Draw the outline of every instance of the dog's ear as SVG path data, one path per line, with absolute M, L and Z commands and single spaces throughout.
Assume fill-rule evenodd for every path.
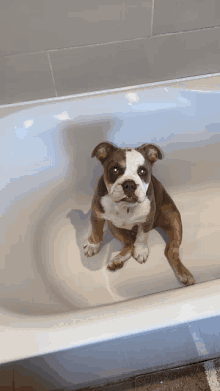
M 114 144 L 107 142 L 103 142 L 99 144 L 98 144 L 93 151 L 91 157 L 95 157 L 103 164 L 106 160 L 112 153 L 118 149 Z
M 142 153 L 148 160 L 152 165 L 159 159 L 160 161 L 163 157 L 163 153 L 159 148 L 158 146 L 151 144 L 144 144 L 137 148 L 136 147 L 137 151 L 138 151 Z

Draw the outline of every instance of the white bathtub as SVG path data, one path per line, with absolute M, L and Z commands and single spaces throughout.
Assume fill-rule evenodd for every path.
M 1 107 L 0 147 L 1 171 L 1 207 L 0 342 L 0 362 L 3 368 L 16 368 L 46 389 L 75 389 L 87 383 L 100 383 L 141 373 L 220 356 L 220 284 L 220 144 L 220 75 L 215 75 L 85 95 Z M 90 229 L 89 212 L 95 182 L 101 174 L 101 165 L 91 157 L 92 148 L 105 139 L 119 146 L 137 146 L 145 142 L 152 142 L 160 146 L 165 153 L 165 159 L 155 165 L 154 174 L 163 184 L 172 196 L 181 213 L 183 222 L 183 242 L 181 248 L 181 259 L 194 275 L 197 285 L 183 288 L 176 279 L 164 255 L 165 244 L 158 232 L 152 231 L 149 238 L 150 255 L 147 263 L 141 265 L 131 258 L 120 271 L 112 272 L 106 270 L 106 263 L 122 246 L 106 232 L 103 247 L 98 255 L 86 259 L 82 254 L 82 244 Z

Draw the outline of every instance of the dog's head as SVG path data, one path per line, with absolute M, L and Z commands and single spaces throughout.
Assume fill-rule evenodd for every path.
M 158 147 L 152 144 L 144 144 L 137 148 L 117 148 L 114 144 L 107 142 L 103 142 L 96 146 L 96 147 L 92 153 L 92 157 L 96 157 L 102 164 L 104 169 L 104 181 L 110 198 L 115 202 L 130 203 L 134 204 L 143 202 L 145 200 L 146 194 L 151 178 L 152 166 L 158 159 L 162 159 L 162 152 Z

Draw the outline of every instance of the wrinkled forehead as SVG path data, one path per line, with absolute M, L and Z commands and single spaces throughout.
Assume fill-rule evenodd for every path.
M 108 162 L 108 167 L 113 165 L 116 164 L 125 170 L 130 171 L 136 171 L 139 166 L 148 166 L 148 163 L 144 157 L 141 153 L 134 149 L 126 148 L 123 148 L 116 150 L 111 156 L 110 160 Z
M 126 170 L 130 172 L 136 171 L 140 166 L 145 166 L 147 162 L 142 154 L 134 149 L 130 150 L 127 150 L 126 153 Z

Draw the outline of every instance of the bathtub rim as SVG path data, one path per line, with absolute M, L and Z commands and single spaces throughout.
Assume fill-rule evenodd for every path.
M 92 307 L 88 309 L 84 309 L 68 314 L 49 315 L 44 317 L 20 316 L 6 313 L 0 316 L 0 323 L 4 316 L 8 323 L 0 326 L 0 344 L 2 348 L 0 355 L 0 365 L 18 360 L 80 347 L 85 348 L 97 344 L 102 344 L 137 335 L 170 329 L 193 322 L 220 315 L 220 281 L 217 279 L 190 286 L 133 299 L 127 301 L 99 307 Z M 7 347 L 10 340 L 11 350 Z M 146 325 L 146 312 L 148 316 L 148 321 Z
M 91 97 L 101 95 L 105 95 L 129 91 L 149 88 L 162 87 L 167 85 L 171 85 L 171 87 L 179 83 L 183 83 L 185 81 L 191 81 L 216 77 L 220 77 L 220 73 L 210 73 L 206 74 L 202 74 L 197 76 L 192 76 L 180 78 L 154 82 L 137 85 L 108 89 L 75 94 L 49 98 L 20 102 L 10 104 L 0 105 L 0 109 L 17 107 L 19 108 L 23 106 L 28 106 L 42 104 L 53 103 L 57 103 L 61 101 L 74 99 L 81 98 Z M 188 88 L 181 86 L 182 89 L 186 90 Z M 214 90 L 210 89 L 210 92 L 214 92 Z

